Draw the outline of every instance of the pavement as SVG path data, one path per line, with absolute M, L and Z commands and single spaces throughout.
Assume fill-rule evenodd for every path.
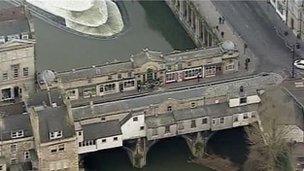
M 228 23 L 230 22 L 224 22 L 223 24 L 219 24 L 219 19 L 222 15 L 216 8 L 212 2 L 211 0 L 205 0 L 203 1 L 193 1 L 197 9 L 204 18 L 208 25 L 213 28 L 213 30 L 217 35 L 221 41 L 229 40 L 235 43 L 240 53 L 240 71 L 244 74 L 252 73 L 256 70 L 256 66 L 255 66 L 257 58 L 255 56 L 250 49 L 244 49 L 244 45 L 245 43 L 243 39 L 235 32 L 233 27 Z M 249 68 L 247 71 L 245 68 L 245 62 L 246 58 L 250 58 Z M 224 32 L 224 36 L 222 37 L 220 32 Z M 218 29 L 215 28 L 218 27 Z
M 212 1 L 218 11 L 224 16 L 226 20 L 232 27 L 239 36 L 247 43 L 248 47 L 258 59 L 257 62 L 256 72 L 262 72 L 260 71 L 270 72 L 274 72 L 291 71 L 292 62 L 292 55 L 290 49 L 286 45 L 285 40 L 280 36 L 275 28 L 280 28 L 279 25 L 285 25 L 278 17 L 271 5 L 264 1 Z M 288 35 L 292 37 L 292 33 Z

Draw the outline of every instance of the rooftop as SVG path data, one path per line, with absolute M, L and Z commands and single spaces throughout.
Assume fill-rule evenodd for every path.
M 30 120 L 30 116 L 27 114 L 13 114 L 15 115 L 10 115 L 3 117 L 3 122 L 4 126 L 2 130 L 2 137 L 4 141 L 7 140 L 12 140 L 11 133 L 14 132 L 19 131 L 23 131 L 23 134 L 24 136 L 16 138 L 13 139 L 15 139 L 33 136 L 31 124 Z
M 120 128 L 120 124 L 118 120 L 111 120 L 113 121 L 101 122 L 92 124 L 84 125 L 82 127 L 84 134 L 84 140 L 94 140 L 102 138 L 109 137 L 117 135 L 121 135 L 122 133 Z
M 257 111 L 258 107 L 258 104 L 251 104 L 249 105 L 230 108 L 228 104 L 229 103 L 222 103 L 218 104 L 214 104 L 190 109 L 185 109 L 173 111 L 163 114 L 156 116 L 150 116 L 146 118 L 146 123 L 148 128 L 152 128 L 166 125 L 170 125 L 175 123 L 178 121 L 194 119 L 202 117 L 208 116 L 212 118 L 216 118 L 220 117 L 229 116 L 236 114 L 248 112 L 253 111 Z
M 11 7 L 8 5 L 4 5 L 8 7 L 9 8 L 0 8 L 0 36 L 4 36 L 17 34 L 26 33 L 30 32 L 30 30 L 28 22 L 23 10 L 23 8 L 19 7 Z M 5 3 L 3 2 L 1 2 L 0 6 Z
M 49 134 L 50 132 L 61 131 L 63 132 L 63 136 L 59 139 L 72 138 L 75 134 L 74 128 L 73 124 L 68 117 L 68 112 L 66 107 L 62 106 L 58 107 L 46 107 L 39 109 L 35 109 L 38 114 L 39 122 L 40 139 L 42 143 L 59 140 L 58 139 L 50 140 Z
M 152 105 L 156 105 L 160 104 L 169 99 L 182 100 L 187 100 L 200 98 L 207 97 L 205 98 L 224 96 L 235 97 L 239 97 L 239 89 L 242 85 L 246 94 L 248 95 L 257 93 L 256 91 L 260 89 L 265 89 L 274 86 L 282 81 L 282 77 L 277 74 L 271 73 L 267 75 L 260 75 L 245 79 L 229 82 L 214 85 L 206 86 L 197 86 L 190 88 L 175 89 L 167 91 L 159 91 L 152 94 L 142 96 L 135 98 L 130 98 L 111 102 L 99 103 L 95 104 L 93 109 L 89 106 L 76 107 L 72 109 L 73 115 L 75 120 L 80 120 L 85 118 L 89 118 L 108 113 L 122 111 L 129 111 L 133 109 L 145 107 Z

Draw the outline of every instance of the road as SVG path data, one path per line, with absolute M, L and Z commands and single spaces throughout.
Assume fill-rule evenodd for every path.
M 277 17 L 272 7 L 268 3 L 261 1 L 247 1 L 249 0 L 241 1 L 221 1 L 212 1 L 217 9 L 225 18 L 237 33 L 247 42 L 248 46 L 252 51 L 258 59 L 257 72 L 265 71 L 269 72 L 273 71 L 276 72 L 280 72 L 284 70 L 290 71 L 292 62 L 292 57 L 290 50 L 286 46 L 284 40 L 279 37 L 274 28 L 274 22 L 278 22 L 277 18 L 275 21 L 273 17 Z

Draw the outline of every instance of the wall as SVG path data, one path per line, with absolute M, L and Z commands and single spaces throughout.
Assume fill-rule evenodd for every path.
M 34 46 L 32 45 L 33 46 L 28 46 L 12 48 L 8 48 L 8 49 L 9 50 L 0 52 L 0 89 L 12 88 L 17 86 L 22 89 L 22 96 L 25 97 L 28 91 L 32 91 L 34 88 L 35 69 L 34 62 Z M 17 78 L 13 78 L 13 73 L 11 67 L 11 65 L 17 65 L 15 64 L 19 64 L 19 75 Z M 26 68 L 24 67 L 28 67 L 28 76 L 23 76 L 23 68 Z M 8 77 L 7 81 L 3 79 L 3 74 L 7 73 Z M 0 90 L 0 102 L 2 99 L 2 94 Z M 12 92 L 13 94 L 13 89 Z
M 145 137 L 146 135 L 145 117 L 143 113 L 142 115 L 137 115 L 132 117 L 126 122 L 121 126 L 122 134 L 123 134 L 122 137 L 123 140 L 132 139 L 141 137 Z M 133 117 L 134 118 L 137 117 L 138 119 L 137 121 L 133 121 Z M 144 125 L 144 129 L 142 130 L 140 129 L 142 125 L 143 127 Z
M 51 169 L 52 168 L 59 169 L 68 168 L 69 170 L 78 171 L 78 145 L 75 137 L 72 138 L 66 139 L 43 144 L 41 144 L 37 147 L 37 151 L 39 160 L 39 170 L 42 171 L 46 171 Z M 60 151 L 59 152 L 59 147 L 60 145 L 64 145 L 64 150 Z M 57 149 L 57 152 L 51 152 L 52 149 Z
M 5 157 L 6 162 L 9 166 L 11 163 L 11 159 L 16 159 L 16 163 L 18 163 L 30 161 L 30 159 L 26 159 L 24 158 L 24 154 L 25 152 L 29 152 L 29 150 L 34 149 L 34 144 L 33 137 L 28 137 L 30 138 L 23 138 L 14 140 L 4 141 L 2 146 L 0 150 Z M 11 151 L 13 150 L 12 145 L 16 145 L 16 149 L 15 151 Z
M 117 135 L 113 136 L 104 138 L 98 139 L 96 141 L 97 150 L 110 149 L 110 148 L 121 147 L 122 145 L 122 135 Z M 106 142 L 102 142 L 103 139 L 106 139 Z M 114 138 L 117 137 L 117 139 L 115 142 Z

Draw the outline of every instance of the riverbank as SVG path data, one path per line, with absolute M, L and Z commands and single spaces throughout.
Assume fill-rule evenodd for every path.
M 232 162 L 228 159 L 227 158 L 223 158 L 219 156 L 212 154 L 213 155 L 208 154 L 204 154 L 206 155 L 202 158 L 200 158 L 192 159 L 190 162 L 200 165 L 205 166 L 216 171 L 237 171 L 239 170 L 239 166 Z

